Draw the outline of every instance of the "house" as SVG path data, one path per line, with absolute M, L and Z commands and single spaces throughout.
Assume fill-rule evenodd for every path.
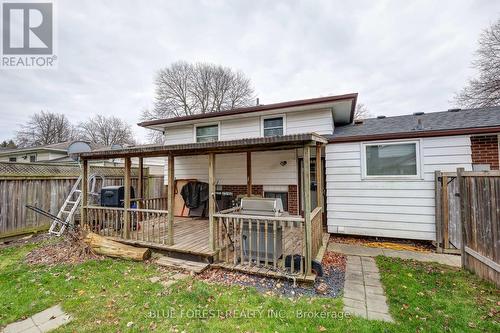
M 27 163 L 42 163 L 73 164 L 78 163 L 69 154 L 71 148 L 70 147 L 76 143 L 82 143 L 87 146 L 92 150 L 106 148 L 105 146 L 77 140 L 72 140 L 53 144 L 30 147 L 9 149 L 9 148 L 0 150 L 0 162 Z M 161 158 L 154 159 L 150 158 L 145 161 L 145 165 L 149 168 L 149 173 L 152 175 L 163 175 L 163 170 L 164 160 Z M 108 166 L 123 166 L 123 161 L 117 159 L 115 160 L 111 160 L 99 161 L 99 165 Z
M 0 162 L 34 163 L 37 162 L 65 162 L 72 161 L 69 157 L 67 152 L 68 148 L 72 141 L 63 142 L 54 144 L 44 145 L 34 147 L 20 148 L 8 149 L 0 150 Z
M 333 233 L 431 240 L 435 240 L 434 201 L 434 170 L 455 171 L 459 166 L 469 170 L 499 169 L 498 136 L 500 132 L 500 108 L 460 110 L 392 117 L 379 117 L 362 121 L 353 121 L 357 93 L 242 108 L 215 113 L 188 116 L 142 122 L 139 126 L 162 131 L 166 140 L 165 145 L 138 146 L 115 150 L 100 150 L 79 155 L 85 163 L 104 158 L 125 158 L 126 170 L 134 160 L 155 156 L 169 157 L 166 169 L 168 210 L 161 210 L 156 220 L 142 220 L 142 233 L 130 227 L 135 215 L 148 210 L 125 208 L 123 214 L 130 216 L 125 223 L 125 231 L 114 232 L 115 237 L 124 242 L 207 256 L 232 269 L 255 271 L 254 265 L 265 265 L 274 275 L 279 266 L 285 266 L 286 258 L 300 253 L 306 259 L 301 271 L 307 279 L 312 271 L 309 262 L 319 251 L 324 219 L 329 233 Z M 175 206 L 183 203 L 174 201 L 177 181 L 190 179 L 209 183 L 209 217 L 207 223 L 174 216 Z M 280 217 L 266 217 L 238 213 L 238 208 L 217 211 L 213 195 L 220 191 L 242 196 L 255 195 L 281 199 L 288 215 Z M 267 245 L 269 241 L 260 238 L 269 228 L 275 232 L 268 237 L 275 238 L 273 249 L 282 241 L 283 254 L 269 263 L 257 254 L 252 258 L 252 242 L 246 233 L 251 229 L 255 222 L 256 238 Z M 120 222 L 100 220 L 99 214 L 104 208 L 84 204 L 83 215 L 89 225 L 112 225 Z

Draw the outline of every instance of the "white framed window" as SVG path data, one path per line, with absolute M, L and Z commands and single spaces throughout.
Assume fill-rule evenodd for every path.
M 17 162 L 17 158 L 15 157 L 9 157 L 9 162 Z
M 211 142 L 218 141 L 219 139 L 219 124 L 217 123 L 213 123 L 211 124 L 195 125 L 194 130 L 195 142 L 199 143 L 200 142 Z
M 286 135 L 285 124 L 286 120 L 284 115 L 271 115 L 269 116 L 261 117 L 261 135 L 264 137 L 277 136 Z
M 421 178 L 421 147 L 419 139 L 412 141 L 385 142 L 369 143 L 364 143 L 361 145 L 362 151 L 362 169 L 363 178 L 367 179 L 376 178 L 394 178 L 417 179 Z

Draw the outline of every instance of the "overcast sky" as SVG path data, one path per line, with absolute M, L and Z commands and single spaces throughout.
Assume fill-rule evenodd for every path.
M 66 114 L 75 123 L 98 113 L 119 116 L 131 124 L 140 141 L 144 140 L 144 131 L 136 126 L 142 109 L 151 107 L 154 94 L 153 80 L 158 69 L 178 60 L 212 62 L 241 70 L 249 75 L 261 104 L 353 92 L 359 92 L 359 102 L 364 103 L 373 115 L 397 115 L 422 111 L 429 112 L 449 109 L 455 91 L 459 90 L 474 73 L 470 66 L 480 32 L 500 18 L 500 1 L 483 0 L 471 1 L 255 1 L 78 1 L 58 0 L 57 7 L 58 70 L 0 70 L 0 140 L 14 138 L 16 129 L 33 113 L 43 110 Z

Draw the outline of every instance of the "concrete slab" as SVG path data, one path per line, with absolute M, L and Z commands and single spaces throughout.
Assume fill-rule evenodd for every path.
M 349 306 L 345 306 L 344 308 L 344 312 L 360 317 L 367 319 L 367 313 L 366 309 L 347 307 Z
M 348 285 L 344 290 L 344 297 L 356 300 L 363 301 L 363 303 L 366 297 L 364 287 L 363 285 Z
M 389 322 L 393 323 L 394 322 L 393 318 L 389 315 L 388 314 L 370 311 L 368 311 L 367 314 L 367 318 L 370 320 L 377 320 Z
M 363 301 L 353 299 L 344 297 L 344 305 L 348 307 L 361 309 L 365 309 L 366 307 L 365 302 Z
M 12 323 L 8 325 L 4 328 L 2 332 L 5 333 L 16 333 L 25 331 L 36 326 L 31 317 L 24 320 Z
M 67 323 L 72 319 L 70 315 L 66 314 L 62 309 L 60 305 L 57 305 L 40 312 L 25 320 L 13 323 L 8 325 L 3 329 L 2 333 L 33 333 L 48 332 L 57 328 Z
M 38 325 L 38 329 L 39 328 L 41 332 L 48 332 L 57 328 L 71 321 L 71 317 L 67 314 L 63 314 L 40 325 Z
M 385 295 L 385 292 L 383 288 L 379 286 L 365 286 L 365 292 L 368 298 L 369 297 L 372 295 Z
M 387 304 L 386 302 L 386 298 L 385 296 L 377 295 L 372 295 L 368 297 L 367 296 L 366 303 L 368 312 L 369 311 L 384 313 L 389 313 L 389 309 Z
M 52 319 L 65 314 L 64 313 L 64 312 L 59 304 L 49 308 L 32 316 L 34 323 L 38 326 L 45 323 Z
M 366 277 L 365 276 L 364 281 L 365 286 L 382 287 L 382 283 L 381 283 L 380 279 L 375 279 Z

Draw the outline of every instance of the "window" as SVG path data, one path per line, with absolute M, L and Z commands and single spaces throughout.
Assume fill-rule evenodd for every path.
M 283 208 L 284 211 L 288 211 L 288 193 L 286 192 L 265 192 L 264 195 L 265 198 L 280 198 L 282 202 Z
M 283 126 L 284 122 L 284 118 L 280 116 L 281 117 L 265 118 L 263 120 L 263 135 L 264 137 L 285 135 L 284 134 L 284 128 Z
M 15 157 L 9 157 L 9 162 L 16 162 L 17 160 L 17 158 Z
M 195 127 L 196 133 L 196 142 L 209 142 L 218 141 L 218 126 L 217 124 L 215 125 L 203 126 L 199 126 Z
M 389 143 L 364 145 L 365 151 L 365 176 L 369 177 L 373 176 L 404 177 L 419 176 L 419 151 L 418 142 L 409 142 L 407 143 Z
M 36 155 L 30 155 L 30 161 L 31 163 L 36 162 Z

